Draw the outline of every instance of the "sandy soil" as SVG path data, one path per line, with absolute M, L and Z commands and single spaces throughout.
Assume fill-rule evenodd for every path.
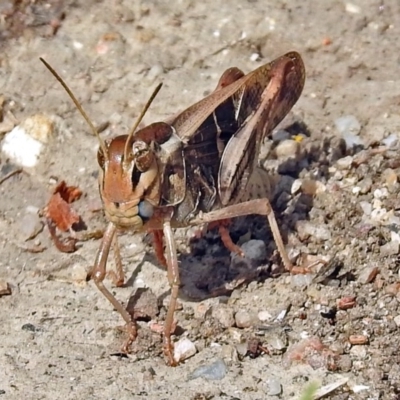
M 309 381 L 317 381 L 321 386 L 347 378 L 347 383 L 327 396 L 333 399 L 397 399 L 400 392 L 398 235 L 398 153 L 395 147 L 381 153 L 382 140 L 390 134 L 400 135 L 400 90 L 399 71 L 400 4 L 397 0 L 295 1 L 228 0 L 223 2 L 183 0 L 164 1 L 84 1 L 14 2 L 0 1 L 0 94 L 3 99 L 0 138 L 31 115 L 43 114 L 55 121 L 53 131 L 35 167 L 27 168 L 0 183 L 0 278 L 10 284 L 12 295 L 0 297 L 0 399 L 270 399 L 276 385 L 281 399 L 296 399 Z M 85 194 L 74 205 L 91 232 L 105 227 L 97 186 L 97 142 L 65 92 L 38 59 L 43 56 L 64 78 L 96 125 L 109 123 L 103 134 L 106 139 L 129 130 L 153 88 L 161 81 L 165 84 L 144 119 L 146 124 L 164 119 L 210 93 L 224 70 L 235 65 L 247 72 L 289 50 L 300 51 L 306 63 L 307 81 L 303 94 L 293 111 L 295 120 L 302 122 L 310 137 L 301 142 L 302 158 L 293 168 L 280 170 L 290 184 L 294 178 L 319 180 L 325 190 L 309 196 L 288 191 L 274 202 L 290 250 L 327 257 L 336 262 L 327 279 L 315 279 L 303 285 L 286 273 L 270 274 L 271 265 L 277 262 L 270 234 L 263 228 L 254 233 L 254 219 L 246 219 L 233 228 L 234 240 L 248 231 L 268 244 L 265 272 L 223 297 L 206 296 L 215 275 L 222 280 L 229 278 L 230 257 L 214 233 L 189 247 L 186 231 L 177 232 L 183 280 L 181 307 L 176 316 L 182 332 L 197 345 L 198 353 L 174 369 L 166 366 L 162 357 L 160 337 L 142 322 L 136 352 L 128 357 L 117 356 L 124 336 L 118 328 L 123 322 L 92 282 L 77 281 L 75 273 L 92 266 L 100 240 L 81 241 L 77 252 L 65 255 L 56 249 L 46 228 L 27 241 L 27 228 L 35 221 L 35 211 L 44 208 L 56 183 L 62 180 L 79 187 Z M 128 285 L 111 289 L 122 302 L 127 300 L 134 286 L 148 286 L 160 299 L 168 298 L 169 288 L 165 272 L 156 262 L 151 248 L 141 236 L 125 235 L 120 240 Z M 345 152 L 334 120 L 351 114 L 361 123 L 361 153 Z M 224 379 L 188 378 L 196 368 L 223 358 L 227 369 Z M 255 357 L 241 356 L 237 345 L 256 335 L 272 354 Z M 19 167 L 17 163 L 0 153 L 0 180 Z M 334 311 L 338 300 L 350 295 L 356 299 L 349 309 Z M 249 328 L 238 328 L 238 310 L 253 318 Z M 375 220 L 366 218 L 368 206 L 381 211 Z M 205 294 L 202 302 L 189 296 L 197 289 Z M 281 323 L 274 319 L 290 305 L 289 311 Z M 355 345 L 353 335 L 360 335 L 363 344 Z M 316 342 L 314 351 L 305 345 Z M 163 307 L 159 319 L 166 313 Z

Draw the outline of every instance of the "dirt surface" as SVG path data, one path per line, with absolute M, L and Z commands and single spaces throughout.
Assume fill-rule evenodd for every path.
M 398 39 L 400 35 L 400 3 L 396 0 L 312 1 L 148 1 L 58 1 L 46 2 L 0 2 L 0 87 L 2 118 L 0 124 L 1 146 L 11 129 L 31 116 L 44 115 L 40 123 L 51 127 L 37 164 L 8 177 L 21 166 L 4 153 L 0 153 L 0 279 L 8 283 L 13 294 L 0 297 L 0 399 L 232 399 L 298 398 L 308 381 L 316 381 L 321 386 L 347 379 L 347 383 L 326 397 L 334 399 L 398 399 L 400 389 L 399 327 L 400 323 L 399 220 L 398 148 L 393 139 L 400 135 L 400 95 Z M 72 205 L 88 228 L 74 234 L 81 239 L 106 227 L 97 187 L 97 141 L 62 88 L 38 59 L 43 56 L 64 78 L 96 125 L 105 127 L 104 139 L 127 132 L 157 83 L 165 84 L 144 119 L 146 124 L 167 118 L 210 93 L 224 70 L 234 65 L 247 72 L 291 49 L 300 52 L 308 69 L 305 90 L 290 116 L 307 136 L 289 156 L 265 151 L 264 166 L 272 171 L 278 169 L 282 177 L 273 203 L 290 253 L 311 261 L 315 255 L 331 261 L 326 267 L 317 266 L 312 274 L 298 277 L 283 273 L 268 226 L 255 217 L 236 222 L 232 228 L 233 241 L 263 240 L 265 256 L 259 264 L 234 262 L 214 231 L 202 239 L 188 241 L 192 231 L 176 231 L 181 265 L 182 283 L 176 340 L 186 336 L 197 346 L 197 353 L 174 369 L 164 364 L 161 339 L 154 327 L 164 319 L 166 308 L 157 304 L 150 311 L 153 327 L 140 321 L 139 338 L 128 358 L 118 354 L 125 337 L 121 318 L 92 283 L 83 279 L 93 263 L 100 239 L 80 240 L 77 251 L 68 255 L 57 250 L 38 211 L 44 208 L 56 184 L 63 180 L 82 189 L 84 195 Z M 149 242 L 140 235 L 125 234 L 120 240 L 127 285 L 119 289 L 106 282 L 119 299 L 126 303 L 134 287 L 149 287 L 162 304 L 170 296 L 166 272 L 157 262 Z M 353 115 L 361 126 L 357 146 L 343 144 L 343 136 L 334 125 L 339 117 Z M 189 379 L 197 367 L 223 360 L 223 377 Z M 255 336 L 271 354 L 265 354 L 258 348 L 246 355 L 247 342 Z M 232 291 L 218 297 L 220 285 L 231 285 Z M 240 286 L 236 279 L 244 276 L 246 281 Z

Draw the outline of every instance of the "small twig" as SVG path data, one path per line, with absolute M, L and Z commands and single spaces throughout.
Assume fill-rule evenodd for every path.
M 0 180 L 0 185 L 6 181 L 8 179 L 14 175 L 15 175 L 22 172 L 23 170 L 24 169 L 20 168 L 18 169 L 17 169 L 13 171 L 12 171 L 6 175 L 2 178 Z

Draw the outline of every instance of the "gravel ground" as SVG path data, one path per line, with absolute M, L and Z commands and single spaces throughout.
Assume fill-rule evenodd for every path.
M 23 1 L 0 1 L 0 194 L 0 399 L 134 399 L 297 399 L 310 381 L 322 386 L 337 383 L 338 388 L 326 395 L 331 399 L 400 399 L 399 329 L 400 325 L 400 282 L 398 256 L 400 242 L 399 189 L 400 83 L 397 76 L 399 67 L 400 3 L 396 0 L 312 1 L 176 1 Z M 231 229 L 233 239 L 245 248 L 246 259 L 231 256 L 213 230 L 200 239 L 190 239 L 194 230 L 176 231 L 182 280 L 175 340 L 196 346 L 196 353 L 174 369 L 165 365 L 158 327 L 164 317 L 170 290 L 164 269 L 157 262 L 147 236 L 125 234 L 120 240 L 124 269 L 129 282 L 121 289 L 106 283 L 121 301 L 126 302 L 133 291 L 143 288 L 138 308 L 152 321 L 140 321 L 139 337 L 129 357 L 118 353 L 124 338 L 121 319 L 91 281 L 84 280 L 101 241 L 97 238 L 106 225 L 97 188 L 97 141 L 64 91 L 39 60 L 42 56 L 62 75 L 106 139 L 129 130 L 157 82 L 165 84 L 144 119 L 145 124 L 163 120 L 193 103 L 212 91 L 224 69 L 235 65 L 247 72 L 290 50 L 298 50 L 306 63 L 307 79 L 303 94 L 286 121 L 264 147 L 259 162 L 276 178 L 274 206 L 290 255 L 300 263 L 323 259 L 308 275 L 290 275 L 282 270 L 269 228 L 261 218 L 249 217 L 235 221 Z M 72 205 L 88 229 L 70 233 L 79 239 L 77 252 L 66 254 L 56 248 L 40 214 L 57 184 L 63 180 L 81 189 L 84 195 Z M 23 164 L 9 154 L 13 127 L 31 134 L 17 146 L 25 149 Z M 37 161 L 34 154 L 37 145 L 40 151 Z

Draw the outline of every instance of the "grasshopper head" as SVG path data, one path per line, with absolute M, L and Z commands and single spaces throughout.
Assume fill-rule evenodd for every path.
M 99 187 L 107 218 L 119 227 L 129 227 L 139 231 L 145 222 L 152 217 L 154 207 L 160 203 L 160 176 L 156 156 L 151 146 L 142 140 L 125 135 L 116 137 L 99 148 L 97 157 L 100 168 Z
M 120 227 L 130 227 L 136 230 L 141 229 L 146 219 L 152 218 L 153 212 L 153 207 L 159 204 L 161 195 L 160 180 L 156 155 L 151 147 L 153 142 L 159 139 L 165 140 L 170 134 L 171 126 L 162 123 L 150 125 L 147 129 L 143 129 L 135 134 L 136 129 L 153 100 L 161 88 L 161 83 L 156 87 L 136 121 L 129 135 L 119 136 L 106 143 L 102 138 L 72 92 L 63 80 L 57 73 L 44 59 L 40 59 L 64 88 L 91 129 L 92 133 L 97 137 L 99 142 L 98 161 L 101 169 L 100 176 L 100 192 L 104 205 L 106 214 L 110 221 Z

